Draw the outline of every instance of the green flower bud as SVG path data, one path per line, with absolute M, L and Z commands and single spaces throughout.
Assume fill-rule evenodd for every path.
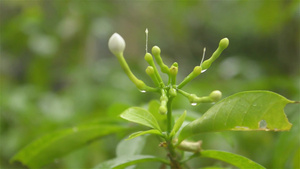
M 178 71 L 178 65 L 179 64 L 175 64 L 176 62 L 171 66 L 171 68 L 169 70 L 170 73 L 169 76 L 170 79 L 169 79 L 172 85 L 176 85 L 176 79 Z M 174 64 L 177 65 L 177 67 L 175 66 L 174 65 Z
M 146 53 L 144 59 L 151 65 L 153 61 L 153 58 L 151 54 L 150 53 Z
M 164 87 L 164 84 L 160 75 L 157 69 L 153 60 L 153 58 L 151 54 L 150 53 L 146 53 L 144 58 L 150 66 L 152 66 L 154 70 L 155 76 L 154 74 L 155 78 L 151 77 L 155 84 L 158 86 Z M 148 75 L 150 76 L 149 73 Z
M 172 97 L 176 97 L 177 96 L 177 92 L 176 89 L 172 88 L 170 88 L 169 91 L 170 96 Z
M 159 113 L 163 115 L 165 115 L 167 113 L 167 109 L 166 106 L 160 106 L 159 109 Z
M 157 63 L 160 67 L 162 72 L 168 74 L 169 74 L 169 70 L 168 66 L 164 64 L 160 55 L 161 51 L 159 47 L 155 46 L 152 48 L 152 53 L 154 56 Z
M 229 44 L 229 42 L 228 38 L 223 38 L 220 42 L 218 47 L 217 49 L 208 60 L 205 60 L 201 65 L 202 70 L 204 71 L 208 69 L 215 60 L 219 57 L 223 50 L 227 48 Z
M 158 46 L 154 46 L 152 49 L 152 54 L 156 56 L 159 55 L 160 55 L 161 51 L 159 47 Z
M 178 71 L 178 67 L 172 66 L 171 65 L 170 71 L 170 75 L 175 76 L 177 75 Z
M 108 46 L 110 50 L 113 54 L 117 56 L 118 55 L 119 55 L 124 52 L 125 48 L 126 45 L 124 40 L 118 33 L 114 33 L 110 38 L 108 44 Z
M 228 38 L 224 38 L 220 41 L 219 46 L 222 50 L 223 50 L 227 48 L 229 44 L 229 42 Z
M 146 69 L 146 73 L 150 76 L 154 75 L 154 70 L 152 66 L 148 66 Z
M 161 98 L 160 96 L 160 101 L 168 101 L 168 98 L 165 93 L 163 94 L 162 94 Z
M 159 87 L 159 82 L 155 74 L 155 70 L 154 69 L 152 66 L 148 66 L 146 69 L 146 72 L 150 77 L 157 87 L 158 85 Z
M 163 88 L 161 91 L 161 95 L 160 100 L 161 104 L 159 108 L 159 112 L 162 114 L 166 114 L 167 112 L 167 107 L 168 97 L 166 96 L 166 92 Z
M 174 62 L 172 66 L 178 67 L 178 63 L 176 62 Z
M 212 92 L 211 93 L 209 96 L 213 102 L 216 102 L 220 100 L 222 96 L 222 95 L 221 91 L 217 90 L 216 90 Z
M 193 73 L 195 77 L 199 75 L 200 73 L 201 75 L 202 68 L 200 66 L 196 66 L 193 71 Z

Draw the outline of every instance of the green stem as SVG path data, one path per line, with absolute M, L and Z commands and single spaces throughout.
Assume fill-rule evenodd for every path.
M 178 86 L 177 88 L 179 89 L 186 85 L 188 83 L 199 75 L 200 75 L 202 70 L 200 66 L 196 66 L 192 72 L 185 78 L 184 79 Z
M 173 97 L 170 97 L 167 104 L 167 110 L 168 108 L 167 117 L 167 134 L 169 135 L 171 133 L 172 129 L 172 105 Z
M 177 158 L 177 154 L 176 154 L 174 146 L 172 140 L 173 139 L 170 135 L 172 130 L 173 125 L 172 127 L 172 102 L 174 97 L 169 97 L 169 99 L 167 105 L 168 112 L 167 113 L 167 141 L 166 139 L 167 144 L 167 148 L 169 152 L 169 157 L 170 161 L 171 169 L 182 169 L 182 168 Z

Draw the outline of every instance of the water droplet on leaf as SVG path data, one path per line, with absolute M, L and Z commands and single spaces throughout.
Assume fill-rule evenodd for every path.
M 146 91 L 144 90 L 140 90 L 141 93 L 146 93 Z

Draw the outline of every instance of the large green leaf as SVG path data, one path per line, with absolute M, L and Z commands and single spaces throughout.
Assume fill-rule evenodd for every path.
M 212 107 L 200 118 L 192 122 L 183 128 L 180 134 L 179 138 L 179 142 L 188 137 L 192 135 L 204 132 L 211 132 L 229 130 L 243 131 L 248 130 L 262 130 L 267 131 L 272 130 L 276 131 L 289 130 L 292 126 L 289 122 L 284 112 L 284 107 L 289 103 L 295 103 L 287 99 L 282 96 L 272 92 L 266 91 L 248 91 L 246 92 L 241 92 L 226 98 L 216 104 Z
M 132 122 L 136 123 L 156 129 L 160 131 L 162 131 L 161 130 L 156 119 L 155 118 L 150 112 L 142 108 L 138 107 L 132 107 L 128 109 L 127 109 L 120 115 L 122 118 Z
M 168 160 L 159 157 L 148 155 L 131 155 L 127 156 L 124 156 L 107 161 L 100 164 L 93 169 L 124 169 L 124 168 L 138 163 L 149 162 L 158 162 L 162 163 L 169 164 Z
M 264 167 L 257 163 L 245 157 L 235 154 L 223 151 L 211 150 L 204 150 L 200 152 L 200 157 L 206 157 L 220 160 L 226 162 L 235 166 L 241 169 L 265 169 Z
M 82 125 L 75 127 L 54 132 L 48 134 L 42 137 L 30 144 L 19 152 L 13 157 L 11 161 L 20 161 L 25 165 L 31 168 L 39 168 L 54 161 L 58 158 L 76 149 L 85 145 L 90 142 L 94 141 L 98 138 L 104 136 L 115 133 L 117 133 L 125 129 L 125 127 L 117 124 L 105 124 L 99 123 L 94 123 Z

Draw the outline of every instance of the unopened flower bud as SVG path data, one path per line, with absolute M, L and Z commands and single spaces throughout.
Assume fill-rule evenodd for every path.
M 200 73 L 201 75 L 202 68 L 199 66 L 195 66 L 194 70 L 193 71 L 193 72 L 195 76 L 195 77 L 199 75 Z
M 147 76 L 148 74 L 152 80 L 155 84 L 157 86 L 159 86 L 159 82 L 155 74 L 155 71 L 153 67 L 152 66 L 148 66 L 146 69 Z
M 229 42 L 228 38 L 222 38 L 224 39 L 220 40 L 219 45 L 217 49 L 208 60 L 204 61 L 201 65 L 202 70 L 204 70 L 208 69 L 215 60 L 219 57 L 223 50 L 227 48 L 229 44 Z
M 169 74 L 169 70 L 168 66 L 164 64 L 160 55 L 161 51 L 159 47 L 158 46 L 154 46 L 152 49 L 152 53 L 157 63 L 160 67 L 162 72 L 168 74 Z
M 176 97 L 177 96 L 177 92 L 175 88 L 170 88 L 169 91 L 170 96 L 172 97 Z
M 169 75 L 171 82 L 172 85 L 176 85 L 176 77 L 178 72 L 178 64 L 176 64 L 175 65 L 177 65 L 177 67 L 175 66 L 174 65 L 174 64 L 173 64 L 169 70 L 170 74 L 169 72 Z
M 151 54 L 150 53 L 146 53 L 144 58 L 150 65 L 153 61 L 153 58 Z
M 117 56 L 118 55 L 119 55 L 124 52 L 125 48 L 125 42 L 123 38 L 117 33 L 114 33 L 110 38 L 108 44 L 108 46 L 110 50 L 113 54 Z
M 216 102 L 221 99 L 222 95 L 221 91 L 217 90 L 216 90 L 212 92 L 211 93 L 209 96 L 210 97 L 212 101 Z
M 167 113 L 167 109 L 166 106 L 160 106 L 159 109 L 159 113 L 163 115 L 165 115 Z
M 146 73 L 150 76 L 150 75 L 154 75 L 154 70 L 152 66 L 148 66 L 146 69 Z
M 176 62 L 174 62 L 172 66 L 178 67 L 178 63 Z
M 178 72 L 178 67 L 173 66 L 172 65 L 170 69 L 170 73 L 172 76 L 176 76 Z
M 156 55 L 160 55 L 161 51 L 159 47 L 158 46 L 154 46 L 152 49 L 152 54 L 156 56 Z
M 228 38 L 224 38 L 220 41 L 219 46 L 222 50 L 223 50 L 227 48 L 229 44 L 229 42 Z

